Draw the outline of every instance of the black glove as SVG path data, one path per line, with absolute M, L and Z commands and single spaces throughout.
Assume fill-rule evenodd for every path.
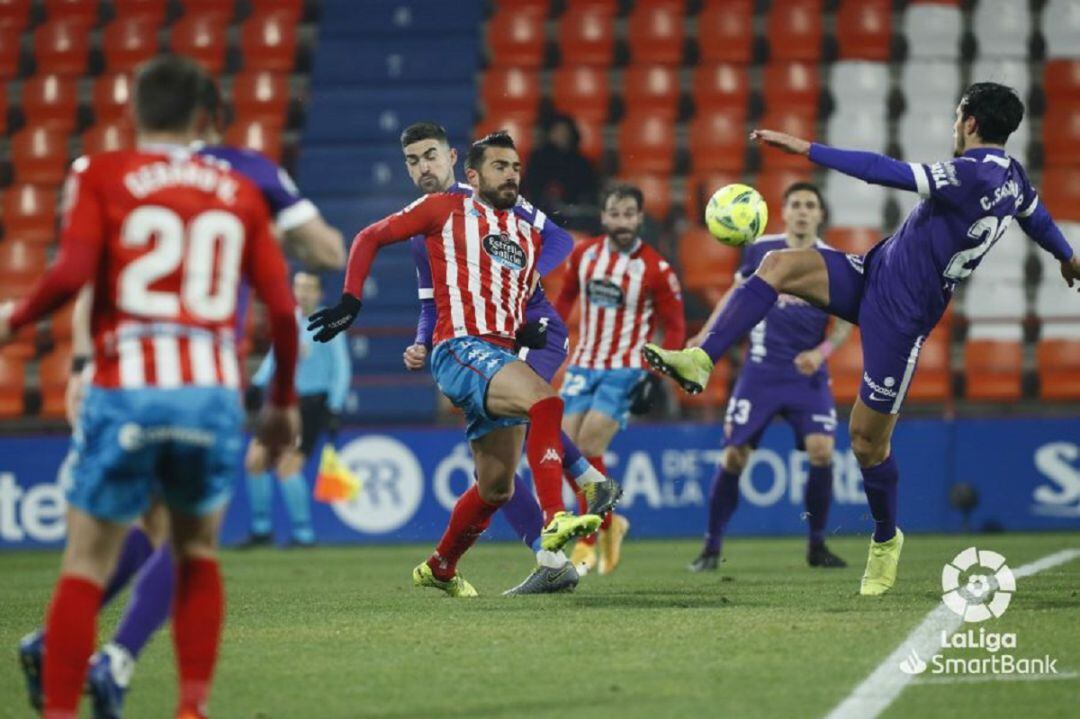
M 629 394 L 630 403 L 630 412 L 635 415 L 642 415 L 649 412 L 661 391 L 661 380 L 657 375 L 649 373 L 632 388 Z
M 246 411 L 250 414 L 254 414 L 258 412 L 262 405 L 264 400 L 262 388 L 253 384 L 248 386 L 244 394 L 244 406 Z
M 334 307 L 320 310 L 309 317 L 308 331 L 320 328 L 314 336 L 314 340 L 320 342 L 327 342 L 346 329 L 354 322 L 362 306 L 361 302 L 358 298 L 347 293 L 343 293 L 340 302 Z
M 515 335 L 515 350 L 525 347 L 532 349 L 544 349 L 547 345 L 547 322 L 535 321 L 526 323 L 519 328 Z
M 341 428 L 341 418 L 340 414 L 331 410 L 327 410 L 326 423 L 326 431 L 331 440 L 336 442 Z

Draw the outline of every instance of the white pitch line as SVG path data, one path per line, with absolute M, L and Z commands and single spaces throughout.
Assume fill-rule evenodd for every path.
M 962 624 L 962 619 L 942 603 L 928 614 L 924 619 L 876 669 L 827 715 L 825 719 L 873 719 L 883 713 L 915 677 L 899 670 L 900 663 L 910 655 L 913 650 L 921 657 L 933 656 L 940 647 L 941 632 L 952 633 Z M 1080 556 L 1080 549 L 1065 549 L 1012 570 L 1015 578 L 1023 578 L 1068 562 Z
M 1029 675 L 1015 674 L 970 675 L 966 676 L 946 676 L 920 677 L 913 682 L 913 686 L 947 684 L 1005 682 L 1049 681 L 1060 680 L 1069 680 L 1080 678 L 1080 673 L 1074 672 L 1063 672 L 1054 674 L 1033 674 Z

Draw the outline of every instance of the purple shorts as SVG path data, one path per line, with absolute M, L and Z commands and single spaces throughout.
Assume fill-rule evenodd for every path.
M 873 278 L 873 253 L 863 256 L 847 254 L 832 250 L 819 250 L 825 261 L 828 273 L 830 301 L 826 311 L 845 320 L 859 325 L 862 339 L 863 369 L 860 398 L 867 407 L 884 414 L 897 414 L 900 410 L 915 372 L 918 357 L 927 333 L 900 330 L 901 323 L 885 300 L 883 283 Z
M 782 418 L 793 428 L 798 449 L 805 450 L 805 436 L 812 434 L 834 435 L 837 422 L 835 404 L 827 376 L 804 377 L 798 376 L 782 379 L 744 371 L 737 380 L 727 407 L 725 418 L 725 429 L 729 446 L 742 446 L 757 447 L 763 434 L 775 416 Z
M 547 326 L 547 345 L 542 349 L 521 348 L 518 353 L 518 357 L 525 362 L 546 381 L 550 383 L 568 356 L 569 344 L 569 334 L 566 325 L 553 306 L 545 297 L 539 297 L 531 300 L 526 308 L 525 322 L 544 322 Z

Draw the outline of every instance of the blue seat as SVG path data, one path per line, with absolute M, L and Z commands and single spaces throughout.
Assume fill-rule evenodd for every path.
M 399 211 L 413 201 L 417 195 L 405 195 L 401 194 L 388 196 L 370 195 L 365 196 L 355 193 L 350 197 L 336 196 L 332 198 L 314 199 L 328 223 L 337 228 L 350 240 L 358 232 L 368 225 Z
M 409 373 L 403 366 L 402 354 L 405 348 L 413 343 L 415 335 L 412 331 L 404 331 L 400 333 L 368 332 L 363 328 L 350 334 L 349 343 L 352 362 L 354 370 L 362 375 L 379 374 Z
M 329 38 L 318 43 L 314 56 L 312 82 L 314 87 L 384 83 L 389 85 L 422 84 L 430 85 L 445 82 L 464 82 L 472 79 L 478 68 L 478 40 L 471 35 L 448 36 L 440 35 L 436 39 L 418 40 L 391 38 L 359 42 L 354 39 L 337 39 Z
M 320 38 L 371 36 L 408 36 L 416 32 L 475 32 L 479 38 L 483 12 L 481 0 L 457 0 L 450 4 L 442 0 L 397 0 L 391 3 L 384 0 L 324 0 L 320 5 Z
M 388 421 L 428 423 L 436 416 L 437 388 L 427 372 L 417 372 L 415 377 L 404 378 L 398 382 L 390 381 L 385 377 L 378 377 L 378 383 L 365 382 L 355 387 L 350 394 L 356 399 L 348 403 L 356 409 L 347 413 L 347 420 L 351 422 L 383 422 Z
M 352 94 L 336 92 L 331 93 L 315 92 L 309 102 L 303 140 L 309 147 L 316 143 L 342 142 L 347 143 L 372 143 L 396 147 L 402 131 L 408 125 L 418 121 L 435 121 L 446 128 L 454 146 L 464 146 L 463 139 L 471 137 L 475 114 L 470 95 L 460 94 L 453 103 L 438 107 L 430 103 L 403 105 L 392 105 L 376 98 L 358 98 Z
M 395 145 L 371 146 L 306 146 L 300 155 L 297 167 L 297 181 L 308 196 L 315 197 L 344 197 L 355 198 L 359 195 L 399 196 L 406 199 L 396 210 L 407 204 L 417 191 L 406 170 L 400 147 Z

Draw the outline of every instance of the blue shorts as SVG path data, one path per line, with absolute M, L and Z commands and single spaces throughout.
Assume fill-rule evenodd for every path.
M 488 387 L 492 378 L 505 366 L 519 359 L 508 350 L 473 336 L 447 339 L 436 346 L 431 357 L 432 374 L 443 394 L 457 407 L 465 413 L 467 424 L 467 436 L 469 440 L 476 440 L 499 428 L 514 426 L 527 423 L 527 418 L 513 418 L 493 417 L 487 412 L 486 401 Z
M 170 389 L 106 389 L 92 385 L 84 398 L 74 439 L 67 498 L 70 504 L 99 519 L 121 523 L 131 522 L 147 509 L 153 496 L 160 495 L 172 510 L 199 517 L 220 508 L 229 499 L 241 458 L 243 413 L 238 391 L 220 387 L 186 387 Z
M 783 418 L 793 429 L 798 449 L 805 450 L 805 436 L 812 434 L 834 435 L 837 423 L 835 405 L 827 375 L 781 379 L 757 376 L 744 371 L 737 380 L 727 407 L 724 419 L 728 445 L 756 448 L 768 426 L 775 417 Z
M 605 415 L 619 423 L 620 427 L 625 428 L 627 421 L 631 402 L 630 393 L 634 387 L 646 374 L 646 370 L 631 368 L 607 369 L 588 369 L 572 365 L 566 373 L 560 393 L 565 403 L 564 415 L 583 414 L 591 410 Z
M 884 297 L 882 283 L 872 281 L 872 253 L 865 256 L 846 254 L 832 250 L 819 250 L 825 260 L 828 273 L 830 298 L 827 312 L 860 326 L 863 360 L 863 373 L 859 396 L 867 407 L 884 414 L 897 414 L 902 406 L 914 375 L 922 345 L 929 331 L 907 330 L 897 329 L 903 326 Z

